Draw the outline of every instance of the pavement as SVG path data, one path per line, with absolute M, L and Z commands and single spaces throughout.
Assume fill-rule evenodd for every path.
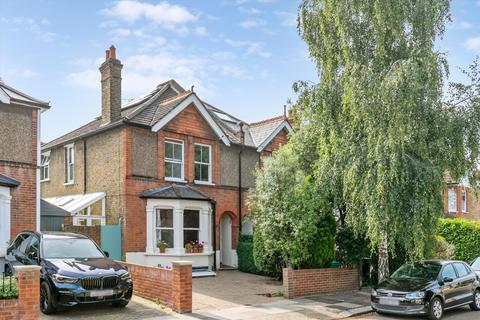
M 228 319 L 237 320 L 262 319 L 266 320 L 273 319 L 341 319 L 370 311 L 369 302 L 369 290 L 336 294 L 326 294 L 288 300 L 282 297 L 282 283 L 271 278 L 248 274 L 237 271 L 222 271 L 216 277 L 208 278 L 194 278 L 193 283 L 193 313 L 180 315 L 173 312 L 165 306 L 134 296 L 128 307 L 117 309 L 108 305 L 82 306 L 66 309 L 50 316 L 42 315 L 41 320 L 65 319 L 70 320 L 82 319 L 115 320 L 155 320 L 186 319 L 221 320 Z
M 480 319 L 480 312 L 475 312 L 471 311 L 469 307 L 463 307 L 458 309 L 453 310 L 445 311 L 444 315 L 443 320 L 476 320 Z M 380 315 L 374 313 L 371 313 L 356 317 L 350 318 L 348 320 L 405 320 L 420 319 L 425 320 L 425 317 L 408 317 Z

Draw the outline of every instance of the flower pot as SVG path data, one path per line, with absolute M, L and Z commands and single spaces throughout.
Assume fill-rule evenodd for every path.
M 203 247 L 199 247 L 198 250 L 199 253 L 203 253 Z
M 166 248 L 159 248 L 160 253 L 165 253 L 166 252 Z
M 193 253 L 192 248 L 186 248 L 186 253 L 192 253 L 192 251 Z

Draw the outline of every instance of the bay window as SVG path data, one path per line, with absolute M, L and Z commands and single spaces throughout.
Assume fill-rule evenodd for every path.
M 165 176 L 166 180 L 183 180 L 184 178 L 183 157 L 184 159 L 183 152 L 183 142 L 169 141 L 165 141 Z
M 156 209 L 156 219 L 155 228 L 156 242 L 163 241 L 167 243 L 169 248 L 173 248 L 174 244 L 174 239 L 173 216 L 173 209 Z
M 211 183 L 211 147 L 208 145 L 195 144 L 195 182 L 200 182 Z
M 200 214 L 199 210 L 183 210 L 183 237 L 184 245 L 192 241 L 197 242 L 199 241 L 200 221 Z

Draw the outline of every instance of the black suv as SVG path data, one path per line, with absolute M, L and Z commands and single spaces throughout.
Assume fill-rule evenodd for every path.
M 442 318 L 444 310 L 451 309 L 465 305 L 469 305 L 471 309 L 476 311 L 480 310 L 480 285 L 478 277 L 464 261 L 442 261 L 432 260 L 405 264 L 393 273 L 389 278 L 373 288 L 371 296 L 372 308 L 379 313 L 388 313 L 408 315 L 425 315 L 434 320 L 438 320 Z
M 88 236 L 72 233 L 50 232 L 21 232 L 7 250 L 5 271 L 7 275 L 12 274 L 13 266 L 18 265 L 41 265 L 41 299 L 40 303 L 41 311 L 47 314 L 55 312 L 58 307 L 94 303 L 110 303 L 114 306 L 123 307 L 128 304 L 132 296 L 133 284 L 127 269 L 120 264 L 108 258 L 108 254 L 104 252 Z

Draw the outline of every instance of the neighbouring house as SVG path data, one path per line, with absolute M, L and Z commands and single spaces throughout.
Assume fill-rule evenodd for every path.
M 39 230 L 40 224 L 40 191 L 39 184 L 40 176 L 39 163 L 40 145 L 40 116 L 42 112 L 50 108 L 49 103 L 32 97 L 8 85 L 0 80 L 0 260 L 4 257 L 9 241 L 19 232 L 23 230 Z
M 247 213 L 246 194 L 255 183 L 254 170 L 261 160 L 286 143 L 288 134 L 292 129 L 285 115 L 248 124 L 201 99 L 192 89 L 186 90 L 173 80 L 161 83 L 148 94 L 121 106 L 121 71 L 123 66 L 116 56 L 115 47 L 106 50 L 106 59 L 100 67 L 102 100 L 100 116 L 83 126 L 43 145 L 42 150 L 44 176 L 41 187 L 44 200 L 69 212 L 71 216 L 66 223 L 87 226 L 104 226 L 122 224 L 122 250 L 127 262 L 167 266 L 176 260 L 191 260 L 197 275 L 203 272 L 207 274 L 221 265 L 236 267 L 237 261 L 235 249 L 242 224 L 242 217 Z M 187 253 L 184 246 L 191 241 L 205 242 L 202 253 Z M 161 240 L 169 244 L 165 253 L 160 253 L 155 244 Z
M 445 217 L 452 218 L 462 218 L 470 220 L 480 221 L 480 199 L 478 191 L 471 186 L 466 179 L 455 180 L 447 176 L 445 177 L 446 185 L 443 195 L 444 203 L 444 211 Z

